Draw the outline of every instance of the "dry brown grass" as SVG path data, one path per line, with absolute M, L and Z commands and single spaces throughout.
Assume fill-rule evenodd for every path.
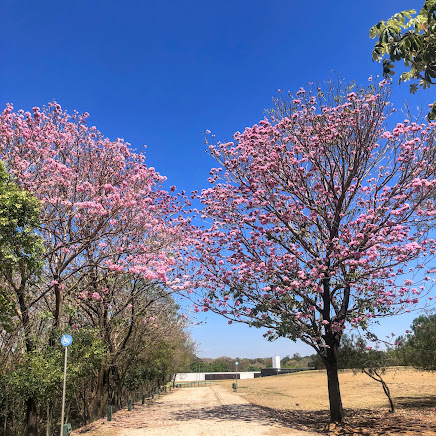
M 328 398 L 327 383 L 325 371 L 310 371 L 262 378 L 243 380 L 238 380 L 239 393 L 251 402 L 257 404 L 270 407 L 277 407 L 289 409 L 315 410 L 328 409 L 329 405 Z M 381 384 L 374 381 L 366 375 L 361 373 L 355 374 L 349 370 L 341 371 L 339 375 L 342 400 L 345 408 L 368 408 L 375 409 L 389 407 L 387 398 L 383 392 Z M 436 374 L 434 373 L 401 368 L 388 369 L 385 378 L 394 399 L 401 404 L 406 398 L 415 399 L 436 396 Z
M 351 371 L 344 371 L 339 374 L 343 404 L 346 412 L 345 424 L 334 429 L 330 428 L 334 434 L 379 434 L 436 435 L 436 373 L 425 372 L 402 368 L 393 368 L 388 370 L 385 376 L 397 409 L 395 414 L 388 413 L 389 404 L 380 384 L 361 373 L 355 374 Z M 328 421 L 328 391 L 325 371 L 306 372 L 238 381 L 239 394 L 252 403 L 276 412 L 284 418 L 296 421 L 296 427 L 320 431 L 329 431 L 323 424 Z M 232 389 L 229 382 L 228 389 Z

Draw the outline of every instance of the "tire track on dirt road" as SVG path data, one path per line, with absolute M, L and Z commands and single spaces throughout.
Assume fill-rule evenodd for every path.
M 218 384 L 214 386 L 177 389 L 170 394 L 164 395 L 150 405 L 142 406 L 135 406 L 132 413 L 124 409 L 114 414 L 112 422 L 107 422 L 103 419 L 97 421 L 84 428 L 75 431 L 72 436 L 209 436 L 213 434 L 217 436 L 312 436 L 320 433 L 308 432 L 292 429 L 289 422 L 281 422 L 264 408 L 253 405 L 236 393 L 230 392 Z

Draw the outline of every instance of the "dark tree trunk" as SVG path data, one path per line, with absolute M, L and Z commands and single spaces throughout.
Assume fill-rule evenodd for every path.
M 382 386 L 385 394 L 388 398 L 390 405 L 390 412 L 393 413 L 395 412 L 395 407 L 392 399 L 391 396 L 389 388 L 385 382 L 383 380 L 382 382 Z
M 58 283 L 54 286 L 55 300 L 55 304 L 54 321 L 54 325 L 55 329 L 60 327 L 60 323 L 62 311 L 63 298 L 63 294 Z M 59 281 L 60 280 L 58 276 L 55 276 L 55 279 Z
M 338 373 L 337 356 L 339 344 L 338 339 L 340 338 L 333 338 L 333 335 L 330 335 L 329 341 L 326 341 L 329 346 L 327 349 L 323 360 L 327 371 L 330 414 L 330 421 L 336 423 L 342 422 L 343 416 L 343 410 L 339 382 Z
M 55 331 L 60 327 L 61 323 L 62 310 L 63 298 L 63 294 L 61 291 L 59 284 L 54 285 L 55 306 L 53 314 L 53 327 Z M 56 343 L 55 338 L 54 331 L 52 331 L 49 340 L 49 346 L 54 347 Z M 55 280 L 60 281 L 59 276 L 55 275 L 54 278 Z
M 23 328 L 25 340 L 26 350 L 27 354 L 34 350 L 34 344 L 31 335 L 31 328 L 30 323 L 29 310 L 25 296 L 25 289 L 26 283 L 23 279 L 20 288 L 16 289 L 16 293 L 18 298 L 21 315 L 21 321 Z
M 343 416 L 343 410 L 339 383 L 338 374 L 337 363 L 327 367 L 328 389 L 329 396 L 330 414 L 330 421 L 338 423 L 342 422 Z
M 38 436 L 38 416 L 36 403 L 33 397 L 29 397 L 26 401 L 26 431 L 25 436 Z
M 102 411 L 102 403 L 103 391 L 104 373 L 104 369 L 105 368 L 101 367 L 98 374 L 97 379 L 96 393 L 95 394 L 93 410 L 92 415 L 93 417 L 98 419 L 99 418 Z
M 23 328 L 26 348 L 26 352 L 30 353 L 35 350 L 35 345 L 31 336 L 31 329 L 29 311 L 25 296 L 25 290 L 26 282 L 23 278 L 21 284 L 16 291 L 19 303 L 21 315 L 21 320 Z M 38 414 L 36 402 L 33 397 L 28 397 L 25 402 L 26 406 L 26 436 L 38 436 Z
M 108 383 L 108 370 L 103 367 L 101 367 L 98 374 L 97 379 L 97 383 L 92 414 L 93 418 L 100 418 L 103 414 L 103 410 L 105 409 L 106 403 L 108 399 L 107 392 L 106 388 Z

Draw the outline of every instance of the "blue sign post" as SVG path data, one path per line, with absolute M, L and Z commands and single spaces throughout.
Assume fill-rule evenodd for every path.
M 60 436 L 63 436 L 64 419 L 65 405 L 66 383 L 67 360 L 67 354 L 68 346 L 72 345 L 73 340 L 72 336 L 68 335 L 63 335 L 61 339 L 61 344 L 64 346 L 65 350 L 64 370 L 63 389 L 62 406 L 61 419 L 61 423 Z
M 61 344 L 65 347 L 67 347 L 71 345 L 73 341 L 73 340 L 72 336 L 68 335 L 63 335 L 61 339 Z

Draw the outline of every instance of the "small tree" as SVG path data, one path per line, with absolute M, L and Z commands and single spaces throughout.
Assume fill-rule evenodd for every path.
M 386 368 L 391 365 L 389 356 L 385 351 L 372 349 L 367 343 L 364 338 L 344 335 L 341 341 L 341 346 L 338 353 L 338 367 L 342 369 L 353 369 L 353 373 L 362 372 L 382 385 L 383 390 L 388 399 L 390 406 L 390 412 L 394 413 L 395 407 L 391 395 L 389 387 L 383 377 L 386 372 Z M 377 339 L 374 336 L 370 335 L 373 339 Z
M 419 14 L 412 18 L 416 11 L 412 9 L 400 12 L 386 21 L 381 21 L 370 29 L 370 38 L 379 38 L 373 50 L 372 58 L 379 62 L 383 59 L 383 76 L 390 79 L 394 74 L 394 67 L 392 63 L 402 60 L 408 71 L 403 72 L 399 79 L 399 83 L 411 80 L 419 80 L 419 84 L 424 90 L 435 84 L 436 74 L 436 0 L 426 0 Z M 436 101 L 428 115 L 429 120 L 436 120 Z M 415 93 L 418 89 L 418 85 L 414 82 L 410 87 L 410 92 Z M 389 60 L 385 58 L 385 56 L 389 56 Z
M 436 371 L 436 314 L 426 316 L 422 315 L 416 318 L 411 325 L 411 331 L 406 331 L 406 336 L 398 338 L 398 353 L 401 359 L 404 364 L 413 366 L 420 369 L 432 371 Z
M 234 142 L 210 144 L 209 151 L 222 167 L 211 169 L 211 188 L 201 191 L 202 216 L 210 221 L 210 228 L 198 229 L 194 243 L 197 254 L 192 258 L 201 265 L 197 284 L 205 291 L 196 310 L 213 310 L 229 320 L 267 328 L 266 337 L 272 340 L 280 336 L 294 340 L 298 338 L 314 348 L 322 360 L 327 372 L 331 421 L 341 422 L 343 414 L 338 375 L 338 350 L 345 326 L 367 328 L 373 319 L 403 312 L 418 301 L 427 280 L 435 270 L 427 268 L 428 274 L 421 284 L 407 277 L 400 283 L 401 277 L 415 267 L 424 267 L 425 259 L 434 253 L 436 241 L 428 237 L 428 223 L 433 222 L 436 214 L 434 196 L 436 191 L 434 131 L 431 127 L 407 120 L 389 131 L 383 125 L 389 111 L 388 92 L 384 82 L 364 89 L 332 94 L 317 87 L 308 92 L 302 88 L 290 98 L 283 118 L 276 116 L 234 135 Z

